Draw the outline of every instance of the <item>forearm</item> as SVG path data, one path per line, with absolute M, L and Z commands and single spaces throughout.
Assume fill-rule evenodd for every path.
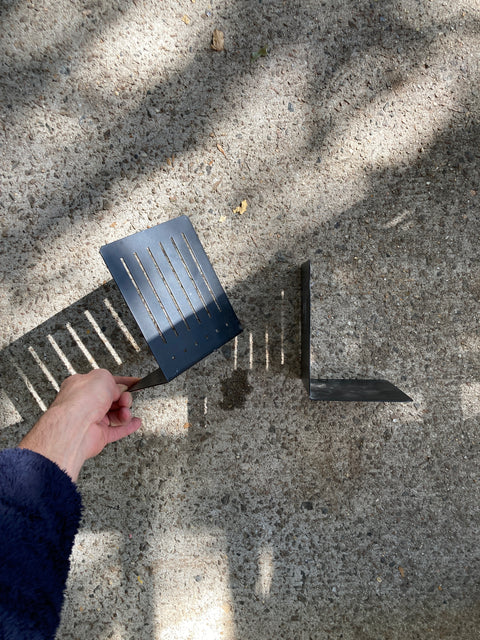
M 27 434 L 19 444 L 19 448 L 32 450 L 44 456 L 59 466 L 61 470 L 66 472 L 75 483 L 85 459 L 81 446 L 84 426 L 81 421 L 75 422 L 75 417 L 65 411 L 64 407 L 51 406 L 43 415 L 32 430 Z

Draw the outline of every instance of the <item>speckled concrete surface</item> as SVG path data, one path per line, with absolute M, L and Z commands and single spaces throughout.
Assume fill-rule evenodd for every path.
M 476 0 L 288 1 L 126 0 L 91 2 L 10 0 L 1 4 L 0 232 L 2 239 L 0 304 L 2 447 L 15 445 L 55 394 L 55 386 L 70 370 L 87 371 L 94 362 L 115 372 L 144 374 L 155 366 L 98 253 L 101 245 L 182 214 L 189 215 L 245 329 L 239 338 L 168 385 L 139 393 L 134 400 L 144 428 L 86 465 L 79 480 L 86 511 L 74 552 L 59 639 L 163 640 L 204 639 L 474 639 L 480 626 L 478 473 L 480 394 L 479 343 L 479 95 L 480 3 Z M 311 403 L 300 380 L 300 263 L 313 259 L 320 287 L 315 297 L 322 334 L 320 368 L 325 375 L 377 375 L 391 379 L 415 400 L 410 405 Z M 225 51 L 210 49 L 214 28 L 225 32 Z M 233 212 L 244 199 L 249 205 L 243 214 Z

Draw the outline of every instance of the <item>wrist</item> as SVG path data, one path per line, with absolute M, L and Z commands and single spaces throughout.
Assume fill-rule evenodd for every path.
M 29 449 L 38 453 L 49 459 L 56 464 L 76 482 L 81 468 L 85 460 L 81 453 L 82 425 L 72 424 L 72 415 L 66 416 L 61 406 L 52 406 L 40 419 L 20 443 L 18 447 Z

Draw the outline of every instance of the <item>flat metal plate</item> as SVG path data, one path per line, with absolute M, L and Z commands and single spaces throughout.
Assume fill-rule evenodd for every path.
M 169 381 L 236 336 L 243 330 L 191 223 L 186 215 L 103 246 L 100 252 L 128 305 L 165 377 L 165 381 Z
M 348 401 L 352 402 L 356 401 L 383 402 L 408 402 L 412 399 L 391 383 L 385 380 L 333 379 L 324 380 L 312 379 L 310 382 L 310 397 L 312 400 L 333 401 Z

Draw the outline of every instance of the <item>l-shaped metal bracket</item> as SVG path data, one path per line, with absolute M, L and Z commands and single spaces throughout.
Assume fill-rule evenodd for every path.
M 411 402 L 411 398 L 391 383 L 385 380 L 341 379 L 317 379 L 311 377 L 311 293 L 310 278 L 311 270 L 310 261 L 306 261 L 301 268 L 302 291 L 301 318 L 301 333 L 302 377 L 310 399 L 324 401 L 361 401 L 384 402 Z

